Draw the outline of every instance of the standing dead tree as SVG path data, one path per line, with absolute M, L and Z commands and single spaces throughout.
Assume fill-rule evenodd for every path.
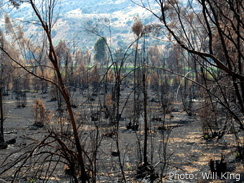
M 0 125 L 0 147 L 3 142 L 4 144 L 4 137 L 3 124 L 4 120 L 3 111 L 3 105 L 2 90 L 2 75 L 3 71 L 2 67 L 3 65 L 1 62 L 0 71 L 1 69 L 0 73 L 1 71 L 0 76 L 0 113 L 1 117 L 0 122 L 1 120 Z M 1 56 L 0 58 L 2 63 L 3 61 L 3 55 L 1 52 Z M 1 46 L 3 46 L 3 39 L 1 39 L 0 42 Z M 3 33 L 1 32 L 0 32 L 1 35 Z
M 40 11 L 38 10 L 36 5 L 34 1 L 30 0 L 30 3 L 40 23 L 46 34 L 48 40 L 49 46 L 49 58 L 51 62 L 53 65 L 55 71 L 56 71 L 58 83 L 58 87 L 65 101 L 70 118 L 70 121 L 72 126 L 73 134 L 75 141 L 79 165 L 80 170 L 82 175 L 81 178 L 84 183 L 89 179 L 85 170 L 85 166 L 82 153 L 82 148 L 80 142 L 76 125 L 74 116 L 71 105 L 70 98 L 68 91 L 65 86 L 58 66 L 58 60 L 53 44 L 51 34 L 53 23 L 54 23 L 52 18 L 53 14 L 53 12 L 56 2 L 57 1 L 53 0 L 46 1 L 46 4 L 49 4 L 47 11 L 48 14 L 46 16 L 45 14 L 41 15 Z

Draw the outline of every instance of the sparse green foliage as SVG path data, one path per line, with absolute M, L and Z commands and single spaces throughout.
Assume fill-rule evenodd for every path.
M 106 63 L 107 55 L 107 41 L 106 37 L 100 37 L 96 42 L 94 46 L 95 53 L 94 58 L 96 61 L 102 64 Z

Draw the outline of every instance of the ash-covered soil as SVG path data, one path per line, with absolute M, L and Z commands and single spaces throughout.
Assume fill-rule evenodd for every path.
M 161 113 L 157 109 L 158 103 L 152 100 L 149 104 L 149 114 L 148 161 L 155 169 L 154 173 L 159 175 L 164 165 L 162 162 L 166 162 L 166 166 L 163 179 L 157 178 L 153 182 L 170 182 L 174 183 L 189 182 L 197 182 L 201 183 L 206 182 L 244 182 L 243 164 L 239 161 L 235 159 L 236 147 L 233 134 L 227 134 L 221 139 L 205 140 L 203 137 L 202 122 L 195 116 L 189 116 L 183 111 L 181 103 L 172 103 L 172 113 L 165 115 L 165 129 L 159 131 L 158 127 L 162 127 L 163 119 L 161 114 L 162 121 L 150 120 Z M 94 126 L 97 125 L 99 132 L 99 137 L 100 143 L 97 156 L 97 182 L 121 182 L 121 172 L 118 157 L 112 153 L 117 152 L 115 136 L 112 134 L 114 127 L 109 124 L 108 120 L 102 116 L 100 120 L 95 122 L 91 120 L 90 116 L 91 111 L 96 111 L 99 107 L 95 103 L 102 99 L 102 96 L 93 96 L 94 100 L 87 104 L 87 98 L 78 92 L 73 95 L 76 106 L 73 110 L 77 115 L 78 123 L 81 134 L 81 141 L 88 150 L 91 151 L 89 139 L 91 139 L 90 135 L 95 130 Z M 47 134 L 48 125 L 53 126 L 57 124 L 47 124 L 42 128 L 32 128 L 35 121 L 33 106 L 34 100 L 39 97 L 44 102 L 47 111 L 56 111 L 57 107 L 57 101 L 51 101 L 47 94 L 27 93 L 27 106 L 23 108 L 17 108 L 16 105 L 15 93 L 9 95 L 4 97 L 4 104 L 6 120 L 4 122 L 5 140 L 16 138 L 16 143 L 7 147 L 9 148 L 0 150 L 0 164 L 4 163 L 5 158 L 13 152 L 17 151 L 16 154 L 6 161 L 10 164 L 23 152 L 27 150 L 28 145 L 33 142 L 37 143 L 44 138 Z M 142 158 L 142 154 L 144 135 L 143 115 L 140 119 L 139 131 L 127 130 L 126 125 L 128 125 L 130 119 L 128 114 L 131 108 L 126 108 L 119 126 L 119 141 L 120 153 L 127 181 L 128 182 L 149 182 L 148 177 L 141 178 L 137 178 L 137 168 Z M 210 159 L 216 160 L 220 160 L 222 154 L 225 155 L 225 160 L 227 163 L 227 172 L 234 174 L 240 174 L 240 181 L 237 181 L 236 177 L 226 180 L 209 180 L 203 175 L 210 173 L 209 163 Z M 49 182 L 69 182 L 70 180 L 68 175 L 64 173 L 64 163 L 59 163 Z M 14 172 L 19 166 L 19 162 L 10 170 L 0 176 L 9 183 L 14 174 Z M 36 182 L 42 182 L 43 180 L 34 179 L 29 171 L 19 177 L 23 177 L 19 182 L 29 182 L 33 179 Z M 125 101 L 127 95 L 121 94 L 121 106 Z M 195 101 L 194 106 L 197 114 L 198 101 Z M 33 172 L 35 168 L 30 161 L 28 166 L 33 166 Z M 186 177 L 190 174 L 193 175 L 193 179 Z M 129 106 L 133 105 L 129 103 Z

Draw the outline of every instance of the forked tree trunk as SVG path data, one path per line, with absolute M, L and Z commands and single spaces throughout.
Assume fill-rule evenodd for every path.
M 39 12 L 33 0 L 30 0 L 30 3 L 35 13 L 39 20 L 42 27 L 46 33 L 49 45 L 49 58 L 52 64 L 57 75 L 58 88 L 62 95 L 66 104 L 67 108 L 70 118 L 70 122 L 72 126 L 73 134 L 75 142 L 75 144 L 77 152 L 77 156 L 79 167 L 81 174 L 81 179 L 82 183 L 90 182 L 89 181 L 87 174 L 85 170 L 85 165 L 83 157 L 81 144 L 80 141 L 78 134 L 77 128 L 74 116 L 71 105 L 69 92 L 68 91 L 65 86 L 58 66 L 58 60 L 52 41 L 51 34 L 52 24 L 51 19 L 52 15 L 49 16 L 49 18 L 48 22 L 45 22 Z M 52 5 L 47 11 L 51 14 L 54 7 Z

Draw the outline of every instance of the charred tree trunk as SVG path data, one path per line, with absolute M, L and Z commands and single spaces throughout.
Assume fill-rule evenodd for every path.
M 143 86 L 144 102 L 144 129 L 145 133 L 144 140 L 144 164 L 148 164 L 147 157 L 147 142 L 148 134 L 148 130 L 147 125 L 148 127 L 147 120 L 147 98 L 146 83 L 146 72 L 145 74 L 146 70 L 144 66 L 143 77 Z
M 1 73 L 0 78 L 1 76 L 0 81 L 0 113 L 1 117 L 0 122 L 0 144 L 4 142 L 3 122 L 4 122 L 3 110 L 3 106 L 2 93 L 2 85 L 3 71 L 3 67 L 1 63 Z M 3 41 L 2 39 L 1 42 L 2 45 L 0 46 L 3 46 Z M 2 58 L 2 63 L 3 61 L 3 55 L 0 56 L 2 56 L 1 60 Z
M 4 137 L 3 126 L 4 118 L 3 113 L 3 109 L 2 94 L 2 81 L 0 81 L 0 113 L 1 117 L 0 122 L 1 120 L 0 129 L 0 143 L 3 143 L 4 141 Z
M 138 82 L 137 78 L 138 80 L 137 76 L 138 78 L 137 69 L 137 60 L 138 50 L 138 46 L 139 38 L 136 43 L 135 57 L 134 64 L 134 116 L 133 125 L 138 124 L 137 113 L 137 104 L 138 106 L 137 96 L 138 92 L 137 94 L 137 80 Z
M 83 157 L 81 144 L 80 141 L 76 124 L 75 119 L 71 105 L 69 92 L 68 91 L 65 86 L 58 65 L 58 60 L 53 44 L 51 36 L 52 23 L 51 20 L 51 14 L 48 22 L 45 22 L 39 12 L 33 0 L 30 0 L 30 3 L 36 15 L 40 22 L 42 27 L 46 33 L 49 45 L 49 58 L 52 64 L 57 75 L 58 88 L 63 97 L 66 104 L 68 113 L 70 117 L 70 122 L 72 127 L 75 143 L 77 154 L 78 163 L 81 175 L 81 182 L 84 183 L 89 182 L 89 180 L 88 176 L 86 172 L 85 165 Z M 48 11 L 51 13 L 53 7 L 50 7 Z

